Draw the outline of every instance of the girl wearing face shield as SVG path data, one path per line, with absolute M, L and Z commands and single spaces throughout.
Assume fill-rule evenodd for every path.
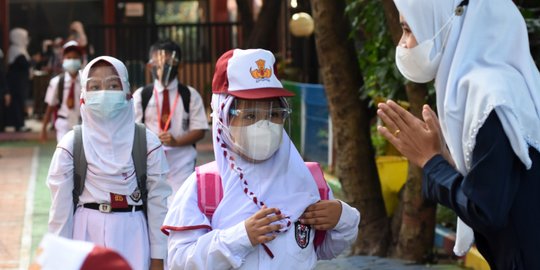
M 526 26 L 523 18 L 514 3 L 509 0 L 442 1 L 422 0 L 394 0 L 401 16 L 403 36 L 396 54 L 397 67 L 406 78 L 415 82 L 425 82 L 435 79 L 438 118 L 426 104 L 423 109 L 423 121 L 416 118 L 392 101 L 379 105 L 378 115 L 386 124 L 378 129 L 394 146 L 414 164 L 423 168 L 422 192 L 425 197 L 453 209 L 459 217 L 454 253 L 461 256 L 466 253 L 475 240 L 477 248 L 493 269 L 540 269 L 540 259 L 537 255 L 540 248 L 540 218 L 534 212 L 540 205 L 540 74 L 531 57 Z
M 113 57 L 103 56 L 91 61 L 83 70 L 80 75 L 82 89 L 80 110 L 82 119 L 81 136 L 87 167 L 84 185 L 75 205 L 73 196 L 76 192 L 74 185 L 74 162 L 81 157 L 74 155 L 75 131 L 70 131 L 60 141 L 52 159 L 47 180 L 52 200 L 49 219 L 49 232 L 68 238 L 91 242 L 117 251 L 128 261 L 133 269 L 163 269 L 163 260 L 166 255 L 166 239 L 159 230 L 167 210 L 166 201 L 172 190 L 166 182 L 168 167 L 161 143 L 151 131 L 142 128 L 146 135 L 146 160 L 147 169 L 145 185 L 148 193 L 145 205 L 137 181 L 137 175 L 132 154 L 135 149 L 134 140 L 136 130 L 132 100 L 129 87 L 127 70 L 123 63 Z M 142 211 L 145 207 L 146 215 Z
M 329 259 L 338 255 L 356 239 L 359 220 L 359 212 L 345 203 L 334 199 L 331 194 L 329 200 L 323 200 L 314 177 L 302 159 L 284 130 L 286 121 L 291 111 L 285 99 L 293 94 L 285 90 L 273 72 L 274 58 L 271 52 L 260 49 L 241 50 L 237 49 L 226 52 L 217 60 L 213 82 L 212 110 L 213 124 L 213 139 L 215 162 L 198 167 L 176 194 L 162 228 L 169 235 L 168 264 L 172 269 L 312 269 L 318 259 Z M 219 194 L 217 207 L 210 214 L 207 210 L 208 194 L 215 194 Z M 314 244 L 316 229 L 326 236 L 317 249 Z M 206 185 L 207 176 L 218 177 L 217 188 Z

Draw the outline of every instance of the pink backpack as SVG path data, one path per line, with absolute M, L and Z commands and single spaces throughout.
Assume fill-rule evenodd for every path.
M 216 162 L 215 161 L 196 167 L 198 204 L 200 210 L 211 220 L 213 215 L 223 196 L 223 192 L 221 180 Z M 317 185 L 321 199 L 322 200 L 328 200 L 330 190 L 324 178 L 323 172 L 318 163 L 314 162 L 304 162 L 311 173 Z M 315 247 L 320 246 L 324 240 L 327 231 L 316 230 L 314 242 Z

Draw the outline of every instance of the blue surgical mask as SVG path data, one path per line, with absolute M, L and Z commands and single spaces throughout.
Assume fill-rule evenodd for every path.
M 64 70 L 70 72 L 70 73 L 74 73 L 78 71 L 81 67 L 81 60 L 79 59 L 64 59 L 62 65 Z
M 86 92 L 85 101 L 85 106 L 96 116 L 103 119 L 110 119 L 114 118 L 123 110 L 128 106 L 126 95 L 123 91 L 111 90 L 101 90 L 97 91 L 92 91 Z

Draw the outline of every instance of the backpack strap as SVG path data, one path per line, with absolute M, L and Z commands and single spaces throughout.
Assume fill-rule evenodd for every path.
M 133 148 L 132 149 L 132 157 L 134 164 L 138 187 L 143 201 L 143 209 L 146 215 L 147 207 L 147 188 L 146 184 L 147 174 L 147 153 L 146 130 L 145 125 L 137 123 L 135 127 Z M 86 177 L 87 167 L 87 161 L 85 156 L 83 143 L 82 140 L 82 130 L 81 125 L 75 125 L 74 129 L 73 162 L 74 160 L 74 188 L 72 192 L 74 207 L 75 211 L 81 194 L 82 194 Z
M 79 199 L 79 197 L 82 193 L 84 188 L 84 184 L 86 176 L 87 166 L 84 149 L 82 141 L 82 130 L 81 125 L 77 125 L 73 127 L 74 131 L 73 157 L 74 167 L 73 169 L 74 177 L 74 188 L 72 194 L 73 195 L 74 211 L 76 210 Z
M 64 73 L 61 73 L 59 76 L 59 80 L 57 86 L 57 90 L 56 94 L 58 102 L 57 107 L 60 108 L 62 104 L 63 100 L 64 84 L 65 80 Z
M 198 205 L 200 210 L 210 221 L 223 196 L 223 192 L 221 179 L 216 161 L 214 161 L 197 167 L 196 168 Z M 317 162 L 305 162 L 317 185 L 321 199 L 322 200 L 328 200 L 330 189 L 324 177 L 323 171 Z M 325 239 L 326 231 L 316 230 L 315 233 L 314 244 L 315 248 L 321 245 Z
M 329 198 L 329 193 L 330 189 L 324 177 L 324 174 L 321 167 L 320 167 L 319 163 L 315 162 L 305 162 L 305 164 L 309 170 L 312 176 L 313 176 L 318 188 L 321 199 L 322 200 L 328 200 Z
M 209 219 L 211 221 L 213 215 L 223 196 L 223 191 L 221 179 L 217 165 L 216 161 L 215 161 L 196 167 L 197 187 L 198 204 L 200 211 L 206 215 Z
M 178 90 L 180 95 L 182 99 L 182 102 L 184 107 L 184 111 L 188 114 L 189 114 L 190 105 L 191 93 L 188 87 L 184 85 L 179 82 L 178 85 Z
M 324 175 L 319 163 L 315 162 L 305 162 L 306 165 L 313 177 L 317 185 L 321 199 L 322 200 L 329 200 L 329 195 L 330 189 L 325 179 L 324 180 Z M 316 230 L 315 232 L 314 245 L 317 249 L 323 242 L 325 238 L 327 231 L 321 230 Z
M 144 87 L 141 93 L 142 117 L 142 123 L 146 122 L 145 121 L 145 111 L 151 97 L 152 97 L 153 93 L 154 86 L 153 84 L 149 84 Z M 181 96 L 184 109 L 185 112 L 189 114 L 190 105 L 191 93 L 188 87 L 184 85 L 179 82 L 177 87 L 180 95 Z
M 145 123 L 145 111 L 149 102 L 150 98 L 152 97 L 153 91 L 153 84 L 149 84 L 144 87 L 141 93 L 141 97 L 142 113 L 142 123 Z
M 147 147 L 146 132 L 146 128 L 144 124 L 136 123 L 134 135 L 134 141 L 132 151 L 132 157 L 134 164 L 136 174 L 137 182 L 138 187 L 140 192 L 143 203 L 143 210 L 146 216 L 147 212 L 147 200 L 148 192 L 146 183 L 147 177 Z

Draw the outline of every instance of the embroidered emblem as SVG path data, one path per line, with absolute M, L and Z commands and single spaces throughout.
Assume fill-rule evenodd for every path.
M 114 193 L 110 193 L 110 206 L 114 209 L 128 208 L 128 204 L 127 199 L 125 195 L 116 194 Z
M 130 196 L 130 197 L 134 202 L 138 202 L 141 198 L 141 193 L 139 189 L 137 188 Z
M 298 221 L 296 222 L 295 223 L 295 239 L 299 247 L 303 249 L 307 247 L 309 245 L 311 226 L 309 225 L 302 224 Z
M 254 69 L 250 68 L 250 72 L 252 77 L 257 80 L 256 81 L 256 82 L 263 81 L 268 81 L 272 74 L 272 70 L 270 68 L 266 68 L 265 65 L 266 60 L 260 59 L 256 61 L 255 62 L 258 68 Z

